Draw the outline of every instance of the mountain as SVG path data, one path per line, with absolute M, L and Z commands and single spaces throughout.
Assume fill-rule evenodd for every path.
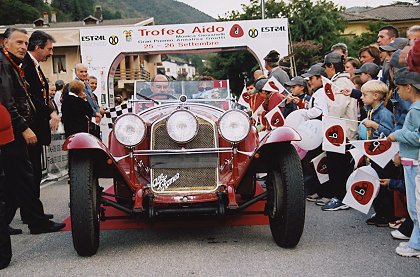
M 119 12 L 123 18 L 146 17 L 154 17 L 155 23 L 156 25 L 167 24 L 192 23 L 201 22 L 211 22 L 216 20 L 208 15 L 184 3 L 173 0 L 117 0 L 119 1 L 111 0 L 96 0 L 94 5 L 101 5 L 102 9 L 114 12 Z

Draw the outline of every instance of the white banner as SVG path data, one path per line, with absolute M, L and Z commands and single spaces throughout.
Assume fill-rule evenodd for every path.
M 109 93 L 108 98 L 113 94 L 113 80 L 105 80 L 110 76 L 114 76 L 119 61 L 124 57 L 121 53 L 137 53 L 146 54 L 173 53 L 215 52 L 239 49 L 248 50 L 260 63 L 260 67 L 264 66 L 264 57 L 272 50 L 276 50 L 283 57 L 288 55 L 288 21 L 285 17 L 275 19 L 215 22 L 168 25 L 109 27 L 97 28 L 97 26 L 80 28 L 80 42 L 82 60 L 88 67 L 89 74 L 98 77 L 100 95 Z

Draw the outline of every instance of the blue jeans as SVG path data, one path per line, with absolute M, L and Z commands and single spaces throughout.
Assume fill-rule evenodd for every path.
M 404 166 L 405 183 L 406 187 L 407 201 L 407 206 L 409 214 L 414 223 L 414 227 L 410 239 L 408 243 L 409 247 L 414 248 L 412 249 L 420 250 L 420 236 L 419 219 L 417 215 L 416 204 L 416 188 L 415 179 L 417 174 L 418 166 Z

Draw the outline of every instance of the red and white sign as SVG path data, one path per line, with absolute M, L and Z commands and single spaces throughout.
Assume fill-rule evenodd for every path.
M 252 117 L 257 125 L 258 122 L 260 122 L 260 119 L 259 119 L 262 114 L 264 110 L 262 103 L 257 109 L 253 112 Z
M 325 94 L 329 100 L 330 99 L 331 101 L 335 101 L 335 94 L 340 90 L 332 81 L 327 78 L 323 76 L 320 77 L 322 77 L 322 81 Z
M 358 151 L 363 152 L 365 156 L 366 156 L 381 167 L 383 168 L 392 160 L 395 155 L 399 150 L 399 144 L 396 142 L 391 142 L 385 139 L 377 139 L 379 140 L 361 141 L 351 141 L 351 144 L 356 147 Z
M 250 109 L 250 103 L 251 97 L 247 92 L 246 85 L 244 85 L 244 87 L 240 96 L 239 95 L 238 104 L 239 104 L 247 108 L 248 109 Z
M 353 149 L 348 150 L 352 156 L 355 163 L 354 164 L 354 169 L 358 168 L 362 163 L 364 159 L 364 152 L 357 148 L 353 148 Z
M 345 154 L 346 131 L 345 133 L 346 127 L 346 121 L 342 119 L 329 117 L 325 115 L 322 120 L 323 128 L 323 133 L 322 148 L 324 151 L 335 152 Z
M 275 108 L 274 108 L 265 115 L 265 117 L 270 125 L 272 129 L 274 129 L 280 127 L 284 125 L 284 118 L 280 109 L 277 105 Z
M 285 91 L 285 89 L 283 85 L 275 78 L 274 77 L 270 77 L 267 82 L 262 89 L 263 90 L 272 92 L 276 91 L 281 92 L 281 93 Z
M 329 181 L 329 177 L 327 165 L 326 161 L 327 161 L 326 153 L 324 152 L 323 152 L 312 160 L 311 162 L 312 162 L 316 172 L 318 179 L 321 185 L 322 184 L 326 182 Z
M 217 52 L 234 49 L 247 50 L 260 62 L 260 68 L 264 66 L 264 57 L 272 50 L 276 50 L 283 57 L 288 55 L 288 18 L 277 18 L 275 19 L 213 22 L 185 24 L 163 25 L 144 25 L 151 23 L 147 21 L 135 25 L 127 26 L 99 28 L 96 26 L 80 28 L 80 43 L 82 62 L 88 65 L 89 74 L 98 77 L 98 83 L 105 85 L 99 89 L 102 94 L 107 94 L 109 89 L 113 95 L 113 80 L 106 80 L 102 83 L 101 77 L 113 76 L 119 63 L 124 57 L 122 53 L 157 54 L 169 52 L 173 53 L 180 52 L 184 53 L 205 52 Z
M 371 206 L 379 191 L 380 186 L 379 182 L 379 178 L 376 172 L 372 167 L 368 166 L 364 166 L 355 170 L 349 177 L 346 186 L 347 192 L 343 200 L 343 203 L 366 214 L 368 213 Z

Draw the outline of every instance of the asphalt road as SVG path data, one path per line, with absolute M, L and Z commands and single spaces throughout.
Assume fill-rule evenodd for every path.
M 26 225 L 22 225 L 18 215 L 12 225 L 24 229 L 24 234 L 12 237 L 13 255 L 12 262 L 8 268 L 0 271 L 0 276 L 231 276 L 392 276 L 420 276 L 420 259 L 399 257 L 394 250 L 400 241 L 393 240 L 390 234 L 391 229 L 369 226 L 365 223 L 366 215 L 354 210 L 331 212 L 324 212 L 312 203 L 307 203 L 306 223 L 304 233 L 298 246 L 294 249 L 282 249 L 274 243 L 268 226 L 254 226 L 202 228 L 169 230 L 163 229 L 102 231 L 99 250 L 95 256 L 86 258 L 79 257 L 72 246 L 71 232 L 62 232 L 50 234 L 30 235 Z M 68 203 L 69 191 L 66 179 L 43 188 L 41 192 L 46 212 L 54 212 L 56 220 L 62 220 L 69 215 Z

